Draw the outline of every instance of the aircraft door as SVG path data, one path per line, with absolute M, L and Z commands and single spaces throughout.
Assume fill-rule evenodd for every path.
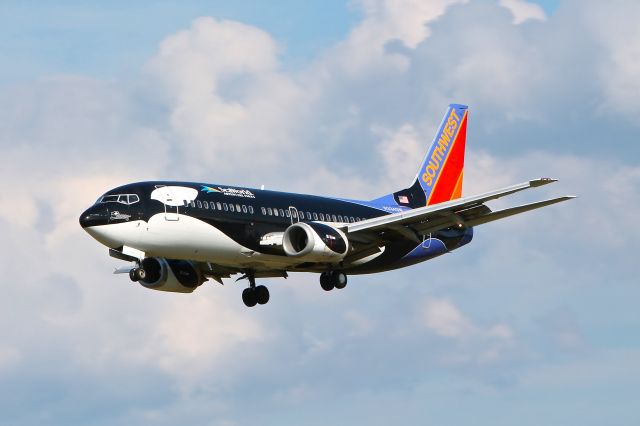
M 160 198 L 164 205 L 165 213 L 165 220 L 170 221 L 179 221 L 179 206 L 183 203 L 178 199 L 176 198 L 174 192 L 171 187 L 162 187 L 155 190 L 160 192 Z
M 297 208 L 293 206 L 289 206 L 289 207 L 291 222 L 293 224 L 297 222 L 299 222 L 299 214 Z

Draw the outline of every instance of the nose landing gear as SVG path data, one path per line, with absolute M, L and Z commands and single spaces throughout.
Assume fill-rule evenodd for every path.
M 132 269 L 129 271 L 129 276 L 131 280 L 132 281 L 137 282 L 146 278 L 146 270 L 141 267 L 137 267 Z
M 346 287 L 347 283 L 347 276 L 344 272 L 338 271 L 330 271 L 321 273 L 320 278 L 320 284 L 323 290 L 330 291 L 334 289 L 342 289 Z

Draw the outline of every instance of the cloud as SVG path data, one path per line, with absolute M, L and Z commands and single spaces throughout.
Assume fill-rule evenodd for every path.
M 425 325 L 436 334 L 444 337 L 457 338 L 461 338 L 471 333 L 473 328 L 471 324 L 462 314 L 457 307 L 447 300 L 432 299 L 427 301 L 423 314 Z
M 510 10 L 513 15 L 513 24 L 519 24 L 531 19 L 536 20 L 545 20 L 546 16 L 542 8 L 537 4 L 522 0 L 500 0 L 498 4 Z
M 637 263 L 640 172 L 635 138 L 640 101 L 634 95 L 638 37 L 632 37 L 639 10 L 632 2 L 609 8 L 594 2 L 564 2 L 553 16 L 545 17 L 535 5 L 521 1 L 363 1 L 356 3 L 364 17 L 342 41 L 295 71 L 280 60 L 280 46 L 269 33 L 248 24 L 205 17 L 164 39 L 139 76 L 109 81 L 79 76 L 48 77 L 0 90 L 0 186 L 3 286 L 0 319 L 7 326 L 0 349 L 0 376 L 12 391 L 0 406 L 11 423 L 42 423 L 42 419 L 77 419 L 82 423 L 174 423 L 181 420 L 244 424 L 271 419 L 277 424 L 291 422 L 291 416 L 324 423 L 328 412 L 359 418 L 358 413 L 388 411 L 389 404 L 406 409 L 405 423 L 427 418 L 424 401 L 495 403 L 495 395 L 543 398 L 547 385 L 575 383 L 601 391 L 608 368 L 581 382 L 601 353 L 612 363 L 631 360 L 634 354 L 621 343 L 612 355 L 612 340 L 634 345 Z M 241 286 L 208 285 L 187 296 L 151 292 L 110 273 L 116 263 L 77 226 L 77 215 L 104 190 L 131 180 L 165 178 L 244 183 L 282 189 L 371 199 L 410 183 L 448 103 L 454 101 L 471 104 L 464 192 L 469 195 L 548 174 L 562 182 L 492 204 L 493 208 L 571 192 L 581 197 L 571 202 L 478 228 L 472 245 L 425 264 L 380 275 L 352 278 L 346 290 L 324 294 L 313 275 L 294 274 L 287 282 L 269 281 L 273 299 L 263 310 L 244 310 L 240 301 Z M 627 386 L 616 369 L 616 383 Z

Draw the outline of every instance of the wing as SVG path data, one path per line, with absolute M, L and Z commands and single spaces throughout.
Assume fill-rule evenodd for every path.
M 346 232 L 349 239 L 365 251 L 367 246 L 382 245 L 389 241 L 405 238 L 419 242 L 429 233 L 456 225 L 475 226 L 575 198 L 574 196 L 564 196 L 494 212 L 483 203 L 527 189 L 541 186 L 557 181 L 549 178 L 541 178 L 475 196 L 460 198 L 455 200 L 383 216 L 347 225 L 342 228 Z

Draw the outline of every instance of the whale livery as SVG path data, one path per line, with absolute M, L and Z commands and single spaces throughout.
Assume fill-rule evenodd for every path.
M 574 198 L 565 196 L 495 211 L 486 206 L 486 202 L 520 191 L 554 182 L 548 178 L 537 179 L 475 196 L 462 197 L 462 189 L 468 110 L 465 105 L 451 104 L 448 109 L 412 185 L 405 189 L 371 200 L 356 200 L 290 193 L 197 182 L 152 181 L 128 184 L 108 191 L 80 216 L 80 225 L 96 240 L 108 247 L 110 256 L 133 263 L 115 272 L 129 274 L 131 279 L 150 289 L 190 293 L 209 279 L 219 282 L 236 274 L 248 283 L 242 294 L 242 301 L 249 307 L 269 302 L 269 290 L 263 285 L 256 285 L 256 278 L 287 277 L 290 272 L 318 273 L 321 286 L 326 291 L 345 288 L 348 275 L 376 273 L 404 267 L 431 259 L 468 244 L 472 239 L 475 226 Z

